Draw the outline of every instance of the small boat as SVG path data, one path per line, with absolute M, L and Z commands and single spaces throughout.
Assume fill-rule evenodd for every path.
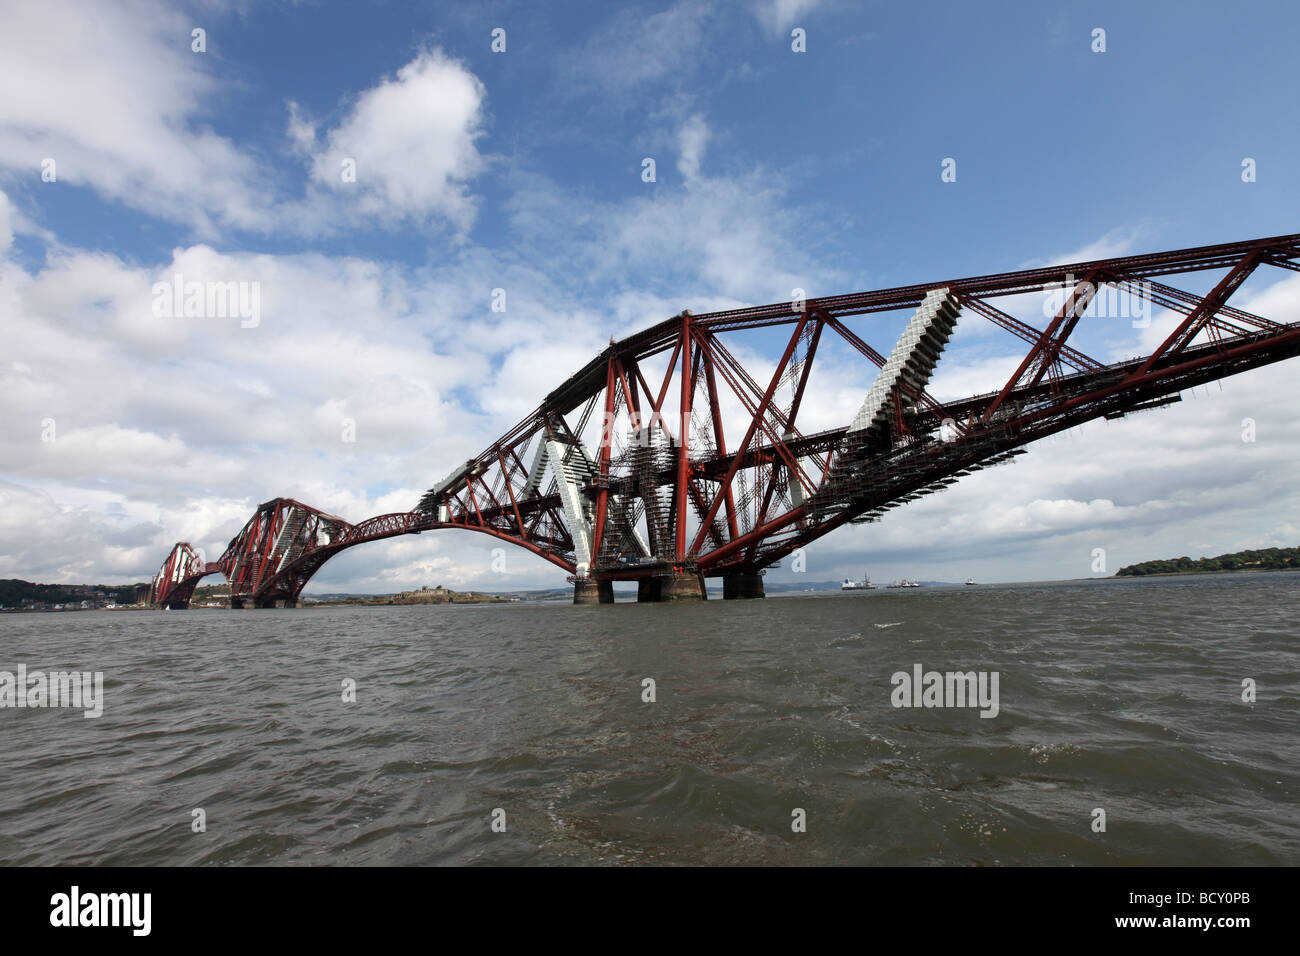
M 965 582 L 965 586 L 972 586 L 976 584 L 972 577 L 968 577 Z

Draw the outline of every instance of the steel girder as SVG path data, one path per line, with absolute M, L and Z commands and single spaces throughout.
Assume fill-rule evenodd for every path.
M 677 571 L 698 571 L 710 575 L 757 571 L 846 522 L 873 521 L 888 508 L 942 488 L 973 470 L 1010 459 L 1023 444 L 1103 415 L 1112 417 L 1173 400 L 1179 389 L 1293 356 L 1298 329 L 1226 305 L 1229 297 L 1261 265 L 1296 269 L 1300 236 L 1290 236 L 1108 259 L 698 315 L 685 313 L 614 343 L 547 396 L 537 410 L 490 447 L 428 491 L 417 511 L 525 544 L 576 573 L 607 579 L 633 579 Z M 1013 376 L 995 393 L 941 404 L 925 391 L 925 380 L 946 340 L 915 329 L 902 352 L 888 360 L 845 325 L 845 317 L 920 307 L 942 289 L 961 307 L 964 321 L 983 318 L 1030 345 Z M 798 423 L 813 363 L 829 338 L 844 342 L 880 370 L 891 361 L 911 371 L 892 383 L 873 430 L 857 435 L 847 428 L 803 434 Z M 1107 287 L 1182 316 L 1177 328 L 1148 357 L 1107 366 L 1067 341 L 1085 318 L 1091 300 Z M 775 326 L 792 326 L 778 360 L 756 377 L 723 340 Z M 1061 307 L 1041 330 L 1015 318 L 988 300 L 1060 289 L 1065 293 Z M 1202 297 L 1156 278 L 1225 269 L 1218 285 Z M 559 480 L 544 484 L 548 456 L 535 453 L 542 442 L 569 450 Z M 605 419 L 590 449 L 581 441 L 595 412 Z M 571 504 L 575 484 L 586 502 L 581 516 Z
M 943 488 L 974 470 L 1007 461 L 1032 441 L 1098 417 L 1115 417 L 1174 401 L 1182 389 L 1295 356 L 1300 350 L 1300 326 L 1255 316 L 1226 302 L 1260 266 L 1300 270 L 1300 234 L 1086 262 L 698 315 L 684 313 L 614 343 L 553 391 L 531 415 L 428 491 L 413 512 L 379 516 L 355 525 L 286 498 L 264 503 L 214 566 L 230 577 L 232 600 L 295 602 L 307 580 L 331 555 L 365 541 L 441 528 L 471 529 L 523 547 L 571 573 L 605 579 L 636 579 L 680 571 L 710 575 L 757 571 L 847 522 L 875 521 L 888 509 Z M 948 332 L 912 323 L 888 359 L 845 325 L 846 317 L 920 308 L 941 291 L 961 309 L 963 323 L 982 317 L 1030 346 L 1013 374 L 996 392 L 938 403 L 924 388 Z M 893 377 L 877 386 L 871 428 L 802 431 L 799 422 L 815 360 L 834 340 Z M 1108 287 L 1179 315 L 1178 325 L 1150 355 L 1106 365 L 1068 343 L 1094 296 Z M 792 325 L 776 363 L 753 372 L 722 339 Z M 1066 293 L 1060 309 L 1041 330 L 1010 315 L 988 300 L 1059 289 Z M 1157 280 L 1164 277 L 1221 269 L 1224 276 L 1203 297 Z
M 195 589 L 202 577 L 221 570 L 216 563 L 206 563 L 188 542 L 179 542 L 174 547 L 151 582 L 148 603 L 175 609 L 188 608 Z
M 454 528 L 483 532 L 519 544 L 491 529 L 458 522 L 438 522 L 417 511 L 378 515 L 355 525 L 291 499 L 275 499 L 260 506 L 216 562 L 204 563 L 187 542 L 177 544 L 154 579 L 148 603 L 175 609 L 186 608 L 201 578 L 221 572 L 229 581 L 231 604 L 237 607 L 271 607 L 278 601 L 290 606 L 296 604 L 305 585 L 327 560 L 345 549 L 371 541 L 442 528 Z M 567 570 L 572 570 L 534 542 L 522 545 Z

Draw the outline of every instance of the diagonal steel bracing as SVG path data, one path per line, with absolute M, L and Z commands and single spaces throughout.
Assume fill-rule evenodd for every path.
M 365 541 L 444 528 L 478 531 L 517 545 L 582 578 L 637 579 L 676 573 L 716 575 L 756 572 L 845 523 L 878 521 L 889 509 L 944 488 L 975 470 L 1007 462 L 1032 441 L 1097 417 L 1118 417 L 1175 400 L 1180 390 L 1291 357 L 1300 352 L 1300 326 L 1258 316 L 1227 303 L 1249 277 L 1269 267 L 1295 272 L 1300 255 L 1300 234 L 953 280 L 697 315 L 685 312 L 615 343 L 552 391 L 532 414 L 429 490 L 412 512 L 380 516 L 355 525 L 286 498 L 263 503 L 216 563 L 203 563 L 188 545 L 177 545 L 154 581 L 152 601 L 184 606 L 200 576 L 219 572 L 228 576 L 235 601 L 293 603 L 312 574 L 333 554 Z M 1010 379 L 986 394 L 940 403 L 926 389 L 954 324 L 987 322 L 1028 346 Z M 1090 308 L 1107 289 L 1167 311 L 1176 321 L 1160 345 L 1147 355 L 1107 366 L 1069 342 L 1079 327 L 1109 319 Z M 862 364 L 865 399 L 856 419 L 805 433 L 810 407 L 821 399 L 817 363 L 844 362 L 843 351 Z M 1042 330 L 992 303 L 998 298 L 1061 291 L 1065 301 Z M 882 313 L 912 315 L 887 358 L 847 321 Z M 1182 290 L 1201 272 L 1213 273 L 1205 296 Z

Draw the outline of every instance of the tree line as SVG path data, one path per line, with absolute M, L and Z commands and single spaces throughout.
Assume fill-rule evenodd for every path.
M 1116 572 L 1116 576 L 1138 576 L 1154 574 L 1189 573 L 1201 573 L 1246 570 L 1272 570 L 1300 568 L 1300 548 L 1269 548 L 1258 550 L 1247 550 L 1194 560 L 1186 556 L 1171 559 L 1148 561 L 1124 567 Z

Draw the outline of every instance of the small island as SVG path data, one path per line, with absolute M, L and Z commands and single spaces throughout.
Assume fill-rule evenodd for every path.
M 417 590 L 388 595 L 351 596 L 339 598 L 316 599 L 304 596 L 301 606 L 374 605 L 416 605 L 439 604 L 508 603 L 513 599 L 509 597 L 478 592 L 459 592 L 447 589 L 440 585 L 433 588 L 426 586 Z
M 1300 548 L 1270 548 L 1258 550 L 1249 550 L 1194 560 L 1186 556 L 1173 559 L 1148 561 L 1124 567 L 1116 571 L 1116 577 L 1246 571 L 1300 569 Z

